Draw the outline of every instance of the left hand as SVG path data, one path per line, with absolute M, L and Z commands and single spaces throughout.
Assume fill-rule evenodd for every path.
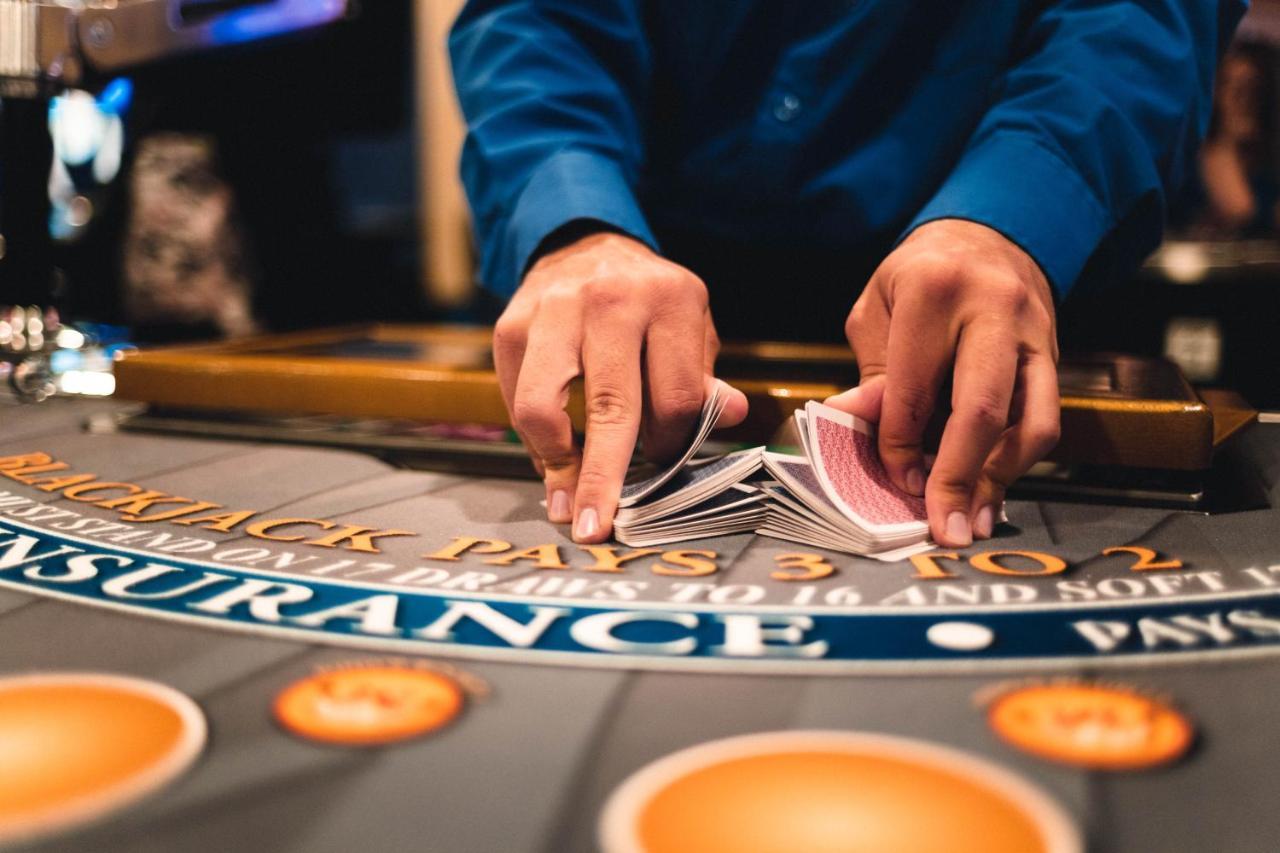
M 1032 258 L 995 230 L 968 220 L 933 220 L 917 228 L 878 267 L 848 317 L 845 329 L 859 367 L 861 385 L 826 402 L 879 425 L 878 442 L 882 459 L 896 486 L 925 498 L 932 537 L 942 546 L 963 547 L 990 536 L 1007 488 L 1054 447 L 1059 435 L 1059 401 L 1056 368 L 1058 354 L 1052 293 L 1046 277 Z M 952 405 L 935 462 L 926 479 L 921 439 L 948 371 L 953 378 Z

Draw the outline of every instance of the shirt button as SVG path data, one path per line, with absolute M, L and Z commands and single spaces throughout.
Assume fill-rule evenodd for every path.
M 779 98 L 774 108 L 773 114 L 776 119 L 781 122 L 788 122 L 792 120 L 799 114 L 802 105 L 800 100 L 795 94 L 787 94 Z

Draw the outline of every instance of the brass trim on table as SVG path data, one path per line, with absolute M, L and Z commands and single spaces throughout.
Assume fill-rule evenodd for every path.
M 378 324 L 246 338 L 229 342 L 144 350 L 127 355 L 116 365 L 117 397 L 182 409 L 226 409 L 287 414 L 308 413 L 508 425 L 508 417 L 489 355 L 491 329 L 465 326 L 403 326 Z M 1050 458 L 1061 463 L 1189 470 L 1209 468 L 1214 448 L 1252 421 L 1255 415 L 1240 399 L 1215 395 L 1217 413 L 1167 363 L 1121 355 L 1093 357 L 1070 365 L 1107 372 L 1117 386 L 1093 394 L 1065 394 L 1062 398 L 1062 439 Z M 823 399 L 846 388 L 829 379 L 834 371 L 852 370 L 851 356 L 840 346 L 772 342 L 726 343 L 721 358 L 743 372 L 755 367 L 774 378 L 724 376 L 747 395 L 751 405 L 747 421 L 726 433 L 728 439 L 754 443 L 769 442 L 794 411 L 809 399 Z M 308 354 L 297 351 L 353 342 L 420 344 L 452 356 L 436 361 Z M 568 409 L 576 428 L 584 426 L 581 383 L 574 383 Z M 794 381 L 776 376 L 802 373 L 807 365 L 824 376 L 824 381 Z M 1178 399 L 1143 397 L 1142 377 L 1152 378 L 1151 386 Z

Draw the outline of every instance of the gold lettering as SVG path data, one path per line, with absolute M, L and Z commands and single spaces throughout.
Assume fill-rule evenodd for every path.
M 61 462 L 19 468 L 0 471 L 6 476 L 16 481 L 30 484 L 30 477 L 37 474 L 65 470 L 69 467 L 67 463 Z
M 770 578 L 781 581 L 814 581 L 830 576 L 835 572 L 835 568 L 820 555 L 812 553 L 788 553 L 776 555 L 775 559 L 780 569 L 771 573 Z M 784 571 L 789 570 L 798 570 L 798 572 Z
M 1044 576 L 1058 574 L 1067 569 L 1067 562 L 1056 556 L 1039 552 L 1015 550 L 981 552 L 973 555 L 968 560 L 975 569 L 991 574 L 1010 576 Z M 1022 557 L 1039 563 L 1042 568 L 1037 571 L 1024 571 L 1008 569 L 997 562 L 997 558 L 1008 556 Z
M 69 487 L 62 492 L 65 498 L 82 502 L 93 502 L 98 500 L 94 497 L 81 497 L 91 492 L 106 490 L 118 490 L 122 489 L 128 491 L 132 496 L 144 491 L 141 487 L 130 483 L 112 482 L 95 482 Z
M 1105 557 L 1118 553 L 1128 553 L 1134 555 L 1137 559 L 1130 568 L 1131 571 L 1148 571 L 1184 568 L 1180 559 L 1172 558 L 1161 560 L 1157 551 L 1143 546 L 1118 546 L 1105 549 L 1101 552 Z
M 148 490 L 139 493 L 108 499 L 95 503 L 95 506 L 110 509 L 117 509 L 121 514 L 138 515 L 156 503 L 179 503 L 189 505 L 196 502 L 188 498 L 173 496 L 163 492 Z
M 463 554 L 470 552 L 478 554 L 493 554 L 502 552 L 511 548 L 513 544 L 501 540 L 497 540 L 463 536 L 453 538 L 450 544 L 431 554 L 423 555 L 424 559 L 448 561 L 458 561 Z
M 0 471 L 6 471 L 12 469 L 18 469 L 30 466 L 48 464 L 54 460 L 47 453 L 37 452 L 28 454 L 0 457 Z
M 40 477 L 26 482 L 46 492 L 54 492 L 69 486 L 96 480 L 98 475 L 92 474 L 79 474 L 75 475 Z
M 282 542 L 295 542 L 304 539 L 303 535 L 282 536 L 269 533 L 272 528 L 298 524 L 305 524 L 318 526 L 325 530 L 333 529 L 336 522 L 304 518 L 284 518 L 266 520 L 253 523 L 245 528 L 245 533 L 256 538 Z
M 184 506 L 147 516 L 122 516 L 121 520 L 130 523 L 148 523 L 173 520 L 182 516 L 213 509 L 221 508 L 220 504 L 204 501 L 197 501 L 188 506 Z M 185 523 L 186 519 L 173 522 L 179 524 Z
M 221 532 L 231 532 L 234 527 L 257 514 L 256 511 L 230 511 L 219 513 L 213 513 L 196 517 L 191 517 L 175 520 L 174 524 L 187 525 L 197 525 L 205 529 Z M 221 509 L 220 505 L 215 504 L 208 508 Z
M 566 569 L 570 567 L 563 562 L 557 546 L 553 543 L 535 546 L 486 560 L 486 564 L 508 566 L 519 560 L 533 560 L 537 568 L 548 569 Z
M 663 553 L 660 561 L 653 564 L 652 569 L 654 574 L 666 576 L 694 577 L 712 574 L 718 569 L 715 560 L 717 556 L 716 552 L 704 550 L 674 550 Z M 704 557 L 709 559 L 698 559 Z
M 960 560 L 960 556 L 954 552 L 935 553 L 912 555 L 909 559 L 916 569 L 916 573 L 913 577 L 919 579 L 927 579 L 931 580 L 953 578 L 958 577 L 955 573 L 946 570 L 937 562 L 942 559 Z
M 617 573 L 623 571 L 622 565 L 637 558 L 659 553 L 659 549 L 650 548 L 634 549 L 621 554 L 616 553 L 617 549 L 613 546 L 589 545 L 582 545 L 580 549 L 587 552 L 595 558 L 595 563 L 586 567 L 584 571 Z
M 377 530 L 372 528 L 355 525 L 348 525 L 323 537 L 306 541 L 307 544 L 330 548 L 336 547 L 342 542 L 347 549 L 369 553 L 381 553 L 374 543 L 374 539 L 390 536 L 410 536 L 417 535 L 410 531 L 393 529 L 389 530 Z

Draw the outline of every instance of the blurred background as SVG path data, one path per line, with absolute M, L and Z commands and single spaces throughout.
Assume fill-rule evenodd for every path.
M 88 340 L 109 363 L 113 349 L 147 343 L 210 339 L 363 321 L 491 323 L 500 307 L 476 286 L 466 206 L 456 174 L 463 129 L 453 97 L 444 42 L 461 0 L 377 0 L 363 3 L 350 19 L 298 38 L 154 63 L 84 91 L 68 91 L 37 108 L 47 111 L 53 165 L 48 175 L 21 174 L 21 164 L 8 162 L 0 194 L 16 192 L 21 181 L 47 182 L 53 275 L 47 283 L 0 279 L 0 368 L 12 375 L 22 352 L 40 349 L 84 350 Z M 1077 290 L 1060 310 L 1064 347 L 1168 356 L 1198 384 L 1234 388 L 1258 408 L 1280 407 L 1280 359 L 1272 349 L 1280 316 L 1280 0 L 1255 0 L 1219 73 L 1214 120 L 1196 172 L 1169 205 L 1167 242 L 1132 280 Z M 81 392 L 110 390 L 81 377 Z

